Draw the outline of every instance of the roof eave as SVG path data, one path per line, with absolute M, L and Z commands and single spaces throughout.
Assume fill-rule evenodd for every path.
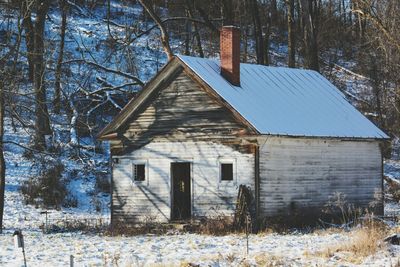
M 386 135 L 386 137 L 372 137 L 365 136 L 367 137 L 347 136 L 339 136 L 319 135 L 321 136 L 313 135 L 303 135 L 297 134 L 299 135 L 293 134 L 278 134 L 264 133 L 259 135 L 264 136 L 282 137 L 287 138 L 299 138 L 320 139 L 338 139 L 342 140 L 363 141 L 379 141 L 381 142 L 391 140 L 391 138 L 390 137 Z

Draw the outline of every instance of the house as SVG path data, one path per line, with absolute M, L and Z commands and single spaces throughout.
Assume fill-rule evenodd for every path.
M 114 119 L 98 136 L 103 140 L 109 140 L 113 162 L 112 179 L 112 222 L 120 221 L 130 223 L 148 220 L 164 222 L 205 216 L 228 215 L 234 212 L 239 185 L 243 184 L 251 187 L 256 212 L 258 217 L 292 216 L 299 215 L 320 216 L 334 194 L 340 193 L 346 197 L 346 201 L 356 207 L 366 208 L 375 202 L 375 211 L 382 213 L 383 208 L 382 191 L 382 156 L 379 143 L 389 137 L 346 101 L 345 97 L 336 87 L 315 71 L 264 66 L 252 64 L 241 64 L 239 55 L 240 43 L 239 29 L 233 27 L 223 27 L 221 31 L 221 61 L 187 56 L 177 56 L 170 61 Z

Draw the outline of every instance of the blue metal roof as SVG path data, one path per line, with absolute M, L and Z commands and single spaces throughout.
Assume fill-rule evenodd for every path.
M 365 138 L 380 139 L 389 137 L 378 128 L 347 101 L 344 95 L 332 84 L 325 78 L 317 72 L 309 70 L 285 68 L 241 63 L 240 68 L 240 86 L 234 86 L 221 76 L 219 62 L 215 60 L 178 55 L 179 59 L 183 62 L 262 134 L 297 136 L 327 137 Z

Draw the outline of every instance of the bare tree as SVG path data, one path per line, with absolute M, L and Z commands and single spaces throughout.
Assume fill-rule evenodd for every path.
M 295 40 L 295 28 L 294 11 L 295 7 L 294 0 L 286 0 L 287 11 L 288 35 L 288 66 L 292 68 L 296 67 L 295 66 L 295 53 L 296 49 Z
M 321 0 L 302 0 L 298 3 L 301 3 L 301 7 L 303 20 L 303 36 L 305 52 L 304 59 L 306 67 L 314 70 L 319 71 L 319 57 L 318 36 L 318 32 L 319 14 L 320 10 Z
M 252 18 L 254 30 L 254 35 L 256 47 L 257 64 L 264 64 L 264 44 L 261 20 L 259 14 L 259 10 L 258 1 L 256 0 L 248 0 L 249 2 L 250 13 Z
M 200 57 L 204 57 L 204 53 L 203 51 L 201 39 L 197 23 L 193 23 L 194 32 L 194 36 L 196 40 L 196 47 L 195 49 L 198 53 Z M 188 17 L 192 19 L 194 18 L 194 9 L 193 7 L 195 3 L 194 4 L 194 0 L 186 0 L 186 6 L 188 13 Z
M 162 21 L 158 15 L 155 12 L 148 1 L 144 0 L 139 0 L 140 3 L 146 11 L 154 21 L 160 29 L 161 35 L 160 40 L 161 38 L 161 43 L 168 58 L 168 61 L 172 59 L 174 55 L 170 46 L 169 39 L 169 35 Z
M 233 8 L 234 10 L 233 4 L 233 0 L 223 0 L 221 1 L 222 5 L 222 9 L 223 25 L 230 26 L 230 25 L 234 25 L 234 13 Z
M 34 32 L 34 26 L 32 21 L 31 16 L 32 11 L 34 2 L 32 1 L 26 0 L 22 0 L 20 7 L 20 14 L 21 12 L 23 18 L 23 22 L 22 24 L 25 31 L 25 40 L 27 52 L 27 57 L 29 69 L 29 78 L 32 83 L 34 80 L 34 51 L 35 47 L 34 40 L 35 39 Z
M 4 205 L 5 197 L 4 199 L 5 191 L 5 169 L 6 169 L 4 157 L 4 147 L 3 143 L 4 137 L 4 118 L 5 114 L 4 109 L 4 85 L 2 80 L 0 80 L 0 233 L 2 233 L 3 223 Z
M 44 34 L 46 17 L 50 4 L 50 0 L 38 0 L 32 1 L 28 0 L 24 0 L 21 11 L 24 15 L 24 19 L 23 23 L 25 30 L 25 36 L 27 47 L 30 76 L 33 69 L 33 80 L 35 91 L 35 113 L 36 117 L 35 124 L 35 128 L 34 145 L 37 149 L 41 150 L 45 149 L 45 135 L 51 134 L 49 115 L 46 102 L 46 90 L 44 82 L 45 67 L 44 56 Z M 36 12 L 36 18 L 35 23 L 32 22 L 31 15 L 33 8 Z
M 65 41 L 65 35 L 67 24 L 67 19 L 68 5 L 66 0 L 60 0 L 61 17 L 62 17 L 61 23 L 60 36 L 60 44 L 59 51 L 56 68 L 55 75 L 55 88 L 53 104 L 54 106 L 54 112 L 56 113 L 60 113 L 61 103 L 61 87 L 62 65 L 63 57 Z

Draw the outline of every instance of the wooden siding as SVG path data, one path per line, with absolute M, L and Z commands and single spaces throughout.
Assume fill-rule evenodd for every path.
M 239 149 L 246 149 L 240 146 L 241 139 L 237 136 L 242 136 L 251 132 L 251 130 L 237 121 L 229 110 L 223 106 L 194 81 L 183 71 L 165 88 L 162 88 L 149 99 L 138 112 L 129 119 L 129 122 L 119 135 L 123 137 L 118 140 L 111 140 L 111 147 L 113 155 L 123 154 L 138 148 L 153 141 L 163 142 L 180 141 L 208 141 L 212 140 L 216 142 L 235 146 Z
M 215 143 L 198 141 L 200 142 L 152 142 L 139 149 L 120 157 L 118 164 L 114 164 L 113 171 L 113 197 L 112 201 L 113 221 L 135 222 L 148 220 L 164 222 L 170 220 L 171 187 L 170 166 L 171 162 L 191 162 L 192 196 L 192 216 L 212 216 L 233 214 L 239 185 L 244 183 L 254 189 L 254 155 L 236 151 L 231 147 Z M 234 162 L 234 181 L 220 181 L 219 162 L 225 160 L 230 160 Z M 131 165 L 134 161 L 147 163 L 147 176 L 145 182 L 133 182 Z
M 299 214 L 320 213 L 326 206 L 336 192 L 344 193 L 347 204 L 353 204 L 357 207 L 367 207 L 376 200 L 376 195 L 382 195 L 382 168 L 380 148 L 378 142 L 344 141 L 320 138 L 309 139 L 303 138 L 291 138 L 267 137 L 261 142 L 260 153 L 260 182 L 259 195 L 260 215 L 269 217 Z
M 113 166 L 113 196 L 112 200 L 113 220 L 119 221 L 134 222 L 147 220 L 168 221 L 171 215 L 171 181 L 170 166 L 172 162 L 191 161 L 192 187 L 192 216 L 210 216 L 222 214 L 231 214 L 234 209 L 239 184 L 247 184 L 254 188 L 254 152 L 250 145 L 243 144 L 242 136 L 251 132 L 249 128 L 238 121 L 228 109 L 196 82 L 191 79 L 186 72 L 181 70 L 175 77 L 168 77 L 171 81 L 169 85 L 153 90 L 152 94 L 131 117 L 126 125 L 119 134 L 122 138 L 111 140 L 111 149 L 113 157 L 119 157 L 119 163 Z M 219 182 L 219 161 L 222 159 L 234 160 L 235 178 L 234 182 Z M 132 182 L 132 163 L 136 162 L 146 162 L 148 174 L 145 182 Z

